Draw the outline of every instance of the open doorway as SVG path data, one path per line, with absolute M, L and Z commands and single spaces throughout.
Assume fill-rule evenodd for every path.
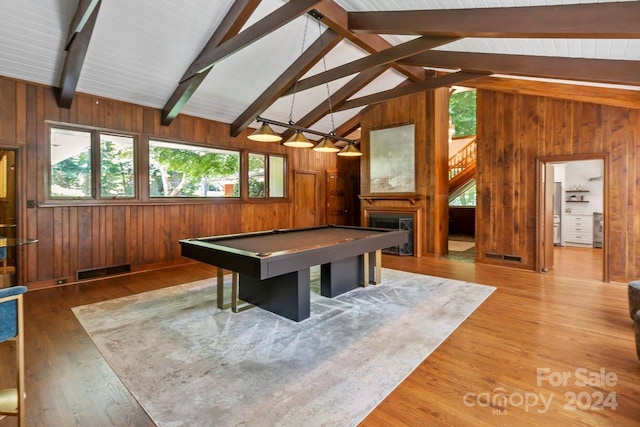
M 578 158 L 546 159 L 540 164 L 541 178 L 539 182 L 539 206 L 537 220 L 540 232 L 538 236 L 538 271 L 552 271 L 556 274 L 587 277 L 598 280 L 609 281 L 606 260 L 605 232 L 607 219 L 606 210 L 604 158 L 600 156 L 586 157 L 582 156 Z
M 0 240 L 6 242 L 6 239 L 12 239 L 16 238 L 16 175 L 15 171 L 16 157 L 16 152 L 13 150 L 0 150 Z M 16 283 L 16 250 L 15 245 L 4 243 L 0 252 L 0 288 L 9 286 Z
M 448 166 L 449 178 L 449 197 L 448 250 L 447 259 L 465 262 L 475 262 L 475 227 L 476 205 L 476 93 L 474 89 L 454 86 L 450 91 L 449 102 L 449 162 Z

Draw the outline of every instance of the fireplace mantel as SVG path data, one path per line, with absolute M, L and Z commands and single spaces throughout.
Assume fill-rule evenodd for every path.
M 369 195 L 359 195 L 358 197 L 362 200 L 366 201 L 369 205 L 373 205 L 377 201 L 391 200 L 400 201 L 409 201 L 411 205 L 415 205 L 417 201 L 421 200 L 424 196 L 420 194 L 391 194 L 387 195 L 381 194 L 371 194 Z

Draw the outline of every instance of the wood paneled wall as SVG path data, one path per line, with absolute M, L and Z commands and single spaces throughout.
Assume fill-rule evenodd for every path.
M 21 282 L 35 286 L 53 284 L 60 279 L 74 280 L 77 271 L 127 263 L 134 269 L 180 261 L 178 240 L 182 238 L 288 227 L 293 227 L 292 178 L 295 170 L 316 171 L 323 177 L 325 169 L 336 168 L 336 155 L 307 150 L 292 149 L 276 144 L 254 142 L 247 139 L 248 131 L 235 138 L 230 137 L 229 125 L 181 114 L 169 127 L 160 125 L 160 110 L 147 107 L 77 93 L 70 110 L 58 108 L 52 88 L 0 77 L 0 148 L 16 149 L 18 156 L 17 181 L 18 235 L 40 240 L 37 244 L 24 247 L 20 253 L 18 274 Z M 169 203 L 165 201 L 126 203 L 97 203 L 93 205 L 67 204 L 57 206 L 45 204 L 45 176 L 48 170 L 46 152 L 49 143 L 46 130 L 47 121 L 81 125 L 137 134 L 142 142 L 152 137 L 258 152 L 285 154 L 287 158 L 289 198 L 278 202 L 237 200 L 187 201 Z M 319 180 L 318 192 L 320 201 L 324 206 L 324 182 Z M 26 200 L 34 200 L 39 205 L 35 208 L 26 208 Z M 319 209 L 318 224 L 324 223 L 324 211 Z
M 408 123 L 415 124 L 416 178 L 416 192 L 417 200 L 404 199 L 394 200 L 377 199 L 373 198 L 368 201 L 363 200 L 362 209 L 421 209 L 422 224 L 414 224 L 414 230 L 422 235 L 414 237 L 420 244 L 419 250 L 421 255 L 441 256 L 447 253 L 448 219 L 448 178 L 447 174 L 448 146 L 447 132 L 448 126 L 448 88 L 443 88 L 416 94 L 400 97 L 375 106 L 362 115 L 361 124 L 362 133 L 361 194 L 369 195 L 370 164 L 368 147 L 370 130 Z
M 608 162 L 604 168 L 610 172 L 605 178 L 605 206 L 608 206 L 605 234 L 606 251 L 612 280 L 625 281 L 640 275 L 640 109 L 620 107 L 535 96 L 484 90 L 478 90 L 478 145 L 476 241 L 477 259 L 482 262 L 497 262 L 486 257 L 486 253 L 508 254 L 522 257 L 522 263 L 504 262 L 505 265 L 534 269 L 535 263 L 536 175 L 536 158 L 564 158 L 569 161 L 572 156 L 603 156 Z

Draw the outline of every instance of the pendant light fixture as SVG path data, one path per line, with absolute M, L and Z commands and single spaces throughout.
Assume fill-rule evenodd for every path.
M 283 139 L 280 135 L 273 131 L 271 127 L 267 124 L 263 122 L 261 126 L 252 133 L 252 134 L 248 136 L 248 139 L 255 141 L 266 142 L 279 142 Z
M 350 142 L 336 155 L 346 157 L 353 157 L 362 156 L 362 152 L 357 149 L 354 142 Z
M 247 138 L 255 141 L 270 142 L 280 142 L 283 138 L 272 130 L 269 125 L 275 125 L 296 131 L 283 145 L 296 148 L 309 148 L 313 147 L 313 151 L 337 153 L 341 156 L 359 156 L 363 154 L 355 147 L 356 141 L 336 135 L 328 76 L 326 81 L 329 109 L 329 114 L 331 119 L 332 131 L 328 133 L 321 132 L 299 126 L 293 121 L 293 113 L 298 82 L 301 76 L 298 76 L 294 85 L 291 105 L 288 123 L 280 122 L 257 116 L 256 121 L 262 124 Z M 320 40 L 322 44 L 322 38 L 320 21 L 323 16 L 314 10 L 307 15 L 302 43 L 301 56 L 303 55 L 305 46 L 309 19 L 309 14 L 317 20 Z M 321 136 L 323 137 L 321 141 L 315 144 L 307 139 L 304 133 L 309 133 Z M 335 140 L 345 141 L 347 144 L 342 150 L 334 145 Z M 325 75 L 327 70 L 326 61 L 324 57 L 322 58 Z

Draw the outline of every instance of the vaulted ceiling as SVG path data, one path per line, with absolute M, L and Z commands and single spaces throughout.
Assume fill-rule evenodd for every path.
M 358 113 L 371 104 L 415 91 L 470 82 L 490 76 L 562 80 L 574 84 L 608 86 L 640 92 L 640 2 L 552 0 L 290 0 L 177 0 L 43 0 L 4 2 L 0 16 L 0 74 L 57 87 L 60 106 L 71 106 L 76 91 L 163 109 L 162 122 L 169 125 L 178 114 L 188 114 L 230 124 L 233 136 L 254 123 L 257 114 L 282 122 L 289 121 L 327 133 L 337 128 L 339 133 L 348 133 L 358 122 Z

